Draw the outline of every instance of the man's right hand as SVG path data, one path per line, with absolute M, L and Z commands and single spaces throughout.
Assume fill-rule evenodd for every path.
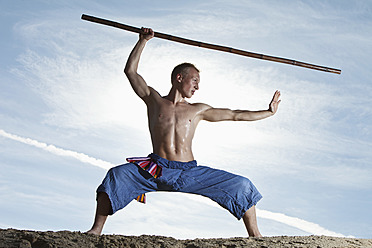
M 147 41 L 153 38 L 154 36 L 154 31 L 150 28 L 146 28 L 142 27 L 141 30 L 142 31 L 139 36 L 139 37 L 141 40 L 145 40 Z
M 140 98 L 144 100 L 148 96 L 150 95 L 150 89 L 144 79 L 139 75 L 137 71 L 140 58 L 143 50 L 146 44 L 146 42 L 154 37 L 154 33 L 152 29 L 148 28 L 144 28 L 142 27 L 139 35 L 139 39 L 129 56 L 124 71 L 132 87 L 135 92 Z

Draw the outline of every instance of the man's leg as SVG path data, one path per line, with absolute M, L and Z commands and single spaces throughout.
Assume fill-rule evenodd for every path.
M 108 215 L 110 215 L 123 208 L 135 198 L 140 195 L 151 191 L 155 191 L 157 186 L 150 174 L 132 163 L 128 163 L 111 168 L 107 173 L 102 183 L 97 190 L 97 205 L 94 223 L 91 229 L 86 233 L 90 233 L 100 235 Z
M 182 180 L 178 180 L 183 183 L 178 191 L 197 194 L 205 196 L 216 202 L 228 210 L 238 219 L 243 218 L 244 223 L 248 232 L 249 236 L 261 236 L 257 226 L 257 221 L 256 216 L 255 205 L 262 197 L 256 188 L 249 179 L 225 171 L 203 166 L 197 166 L 197 167 L 184 171 L 180 176 Z
M 104 225 L 108 216 L 108 215 L 112 213 L 112 210 L 111 203 L 107 194 L 103 192 L 99 192 L 97 196 L 97 205 L 95 218 L 94 223 L 92 227 L 87 233 L 91 234 L 100 235 L 102 231 Z
M 261 233 L 260 233 L 258 228 L 256 214 L 255 206 L 254 204 L 251 208 L 246 211 L 242 218 L 248 233 L 250 237 L 262 237 Z

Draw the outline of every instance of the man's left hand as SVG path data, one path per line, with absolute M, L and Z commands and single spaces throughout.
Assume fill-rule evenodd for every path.
M 282 100 L 279 100 L 280 95 L 281 95 L 280 91 L 277 90 L 274 94 L 273 98 L 269 105 L 269 110 L 273 115 L 277 112 L 278 106 L 281 101 Z

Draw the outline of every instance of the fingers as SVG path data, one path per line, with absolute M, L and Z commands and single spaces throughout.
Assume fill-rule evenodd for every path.
M 280 102 L 279 97 L 280 99 L 281 94 L 279 90 L 275 90 L 277 91 L 275 92 L 273 97 L 272 102 Z
M 277 90 L 274 95 L 276 99 L 277 100 L 278 100 L 281 94 L 279 90 Z
M 279 101 L 279 99 L 281 95 L 280 91 L 278 90 L 276 90 L 272 99 L 269 106 L 269 110 L 274 114 L 275 114 L 278 108 L 278 106 L 281 101 L 280 99 Z
M 142 32 L 141 34 L 147 36 L 151 38 L 154 36 L 154 32 L 151 28 L 147 28 L 143 27 L 141 28 Z
M 149 34 L 152 30 L 153 29 L 149 28 L 142 27 L 141 29 L 143 34 Z

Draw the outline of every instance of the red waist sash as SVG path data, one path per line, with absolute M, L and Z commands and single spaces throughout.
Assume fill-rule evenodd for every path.
M 153 161 L 152 161 L 151 157 L 132 157 L 125 159 L 130 163 L 132 163 L 138 166 L 144 170 L 148 172 L 155 178 L 157 178 L 161 176 L 162 174 L 162 167 L 157 164 Z M 146 198 L 145 194 L 141 194 L 135 199 L 139 202 L 144 203 L 146 202 Z

